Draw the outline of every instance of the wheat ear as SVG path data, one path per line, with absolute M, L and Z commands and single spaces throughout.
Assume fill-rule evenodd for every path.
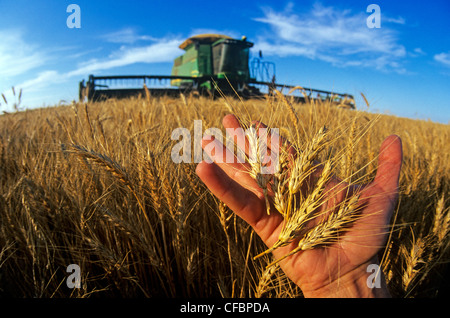
M 326 221 L 320 223 L 304 235 L 300 240 L 297 247 L 289 253 L 277 260 L 269 264 L 268 267 L 278 263 L 282 260 L 298 252 L 315 248 L 319 246 L 329 245 L 337 242 L 340 233 L 341 233 L 351 226 L 360 216 L 357 212 L 357 207 L 359 195 L 354 195 L 349 199 L 347 204 L 341 204 L 341 205 L 338 211 L 330 214 Z

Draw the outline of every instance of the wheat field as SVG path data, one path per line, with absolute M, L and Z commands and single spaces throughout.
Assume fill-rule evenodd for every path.
M 333 142 L 327 153 L 344 153 L 334 165 L 337 175 L 362 182 L 370 181 L 375 175 L 380 144 L 387 135 L 396 134 L 402 138 L 404 158 L 400 181 L 400 198 L 392 220 L 388 243 L 379 253 L 390 293 L 395 297 L 436 297 L 444 293 L 450 277 L 448 266 L 450 254 L 449 240 L 450 220 L 449 196 L 450 166 L 450 125 L 339 108 L 326 102 L 311 101 L 306 104 L 299 104 L 277 96 L 259 100 L 241 100 L 233 98 L 212 98 L 183 95 L 179 98 L 136 98 L 89 103 L 77 103 L 0 115 L 0 296 L 21 297 L 302 297 L 302 291 L 276 266 L 266 267 L 274 260 L 264 244 L 248 225 L 209 192 L 195 173 L 196 162 L 175 164 L 171 159 L 171 150 L 177 141 L 170 139 L 174 128 L 184 127 L 193 132 L 195 120 L 202 120 L 202 131 L 212 127 L 223 128 L 221 121 L 224 115 L 234 112 L 246 121 L 259 120 L 279 129 L 281 134 L 288 139 L 309 142 L 324 125 L 332 133 Z M 81 275 L 81 288 L 68 288 L 66 284 L 69 264 L 78 264 Z

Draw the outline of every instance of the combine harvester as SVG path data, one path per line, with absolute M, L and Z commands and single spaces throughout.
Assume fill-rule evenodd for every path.
M 133 96 L 146 96 L 146 87 L 151 96 L 177 96 L 181 93 L 185 94 L 194 93 L 213 96 L 228 95 L 234 96 L 238 95 L 243 98 L 260 98 L 275 91 L 289 91 L 297 88 L 290 96 L 300 103 L 309 100 L 328 100 L 335 104 L 349 108 L 355 109 L 354 100 L 352 95 L 289 85 L 275 83 L 275 66 L 273 62 L 262 61 L 261 51 L 258 57 L 249 62 L 249 49 L 254 45 L 244 37 L 240 40 L 217 34 L 203 34 L 188 38 L 179 47 L 186 52 L 175 59 L 171 75 L 94 76 L 90 75 L 88 81 L 81 81 L 79 85 L 79 95 L 80 101 L 96 101 L 111 98 L 125 98 Z

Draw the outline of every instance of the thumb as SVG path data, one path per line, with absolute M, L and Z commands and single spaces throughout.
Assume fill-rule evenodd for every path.
M 374 183 L 382 189 L 387 195 L 395 197 L 398 190 L 398 185 L 403 156 L 402 147 L 402 142 L 400 137 L 396 135 L 391 135 L 384 140 L 381 146 L 379 155 L 377 172 Z

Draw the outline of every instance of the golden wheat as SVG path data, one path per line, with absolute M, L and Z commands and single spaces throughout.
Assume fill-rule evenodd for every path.
M 196 176 L 194 163 L 177 165 L 170 161 L 171 131 L 179 126 L 191 127 L 194 120 L 201 119 L 205 128 L 220 127 L 222 117 L 233 110 L 249 128 L 253 119 L 281 129 L 299 155 L 291 158 L 284 145 L 280 150 L 278 165 L 272 175 L 265 180 L 256 166 L 252 174 L 267 191 L 267 199 L 286 220 L 282 241 L 295 241 L 298 250 L 334 243 L 359 215 L 353 207 L 359 197 L 350 195 L 336 211 L 321 211 L 320 206 L 327 189 L 322 188 L 330 173 L 352 182 L 371 180 L 376 169 L 376 153 L 384 137 L 395 132 L 403 138 L 404 161 L 400 182 L 401 193 L 389 240 L 379 256 L 384 255 L 382 266 L 391 292 L 396 297 L 426 297 L 438 295 L 448 278 L 450 213 L 449 204 L 450 154 L 444 151 L 450 142 L 450 126 L 338 108 L 327 101 L 310 101 L 307 105 L 275 96 L 260 100 L 213 99 L 187 95 L 179 99 L 146 97 L 83 103 L 0 115 L 0 295 L 20 297 L 142 297 L 302 297 L 301 290 L 276 267 L 266 267 L 276 261 L 267 255 L 254 259 L 255 255 L 266 252 L 267 248 L 247 225 L 213 197 Z M 79 264 L 82 276 L 82 288 L 71 290 L 65 287 L 68 264 Z

